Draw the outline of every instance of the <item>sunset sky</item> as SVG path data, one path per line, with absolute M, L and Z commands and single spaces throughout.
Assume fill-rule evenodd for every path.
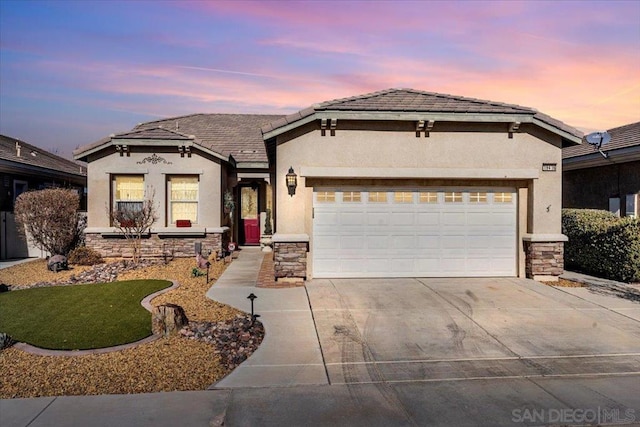
M 393 1 L 234 2 L 216 1 L 183 2 L 161 1 L 22 1 L 0 0 L 0 133 L 23 140 L 66 157 L 78 146 L 91 143 L 109 134 L 129 130 L 139 122 L 192 113 L 252 113 L 289 114 L 317 102 L 395 87 L 411 88 L 530 106 L 587 132 L 640 121 L 640 1 Z

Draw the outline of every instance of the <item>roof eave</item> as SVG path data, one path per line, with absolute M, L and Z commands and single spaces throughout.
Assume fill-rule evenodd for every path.
M 542 128 L 559 135 L 566 141 L 573 145 L 578 145 L 582 144 L 582 137 L 573 134 L 567 131 L 558 128 L 543 121 L 539 119 L 534 117 L 532 123 Z
M 640 160 L 640 146 L 633 146 L 619 149 L 606 151 L 607 159 L 598 150 L 584 155 L 566 158 L 562 160 L 563 166 L 563 171 L 610 165 L 616 163 L 622 163 Z
M 413 112 L 391 111 L 356 111 L 334 110 L 321 110 L 280 127 L 263 132 L 263 139 L 266 140 L 280 135 L 303 125 L 320 119 L 359 120 L 412 121 L 417 120 L 432 120 L 438 122 L 471 122 L 494 123 L 510 123 L 514 122 L 525 123 L 531 123 L 557 134 L 572 144 L 580 144 L 582 138 L 544 122 L 529 113 L 469 113 L 447 112 Z
M 167 139 L 139 139 L 111 138 L 111 140 L 106 143 L 96 147 L 91 148 L 86 151 L 79 153 L 74 153 L 74 159 L 87 161 L 87 157 L 92 154 L 96 153 L 110 147 L 118 145 L 137 146 L 142 146 L 171 147 L 185 145 L 185 146 L 194 147 L 223 161 L 230 162 L 229 158 L 202 145 L 196 143 L 192 140 L 178 139 L 171 140 Z

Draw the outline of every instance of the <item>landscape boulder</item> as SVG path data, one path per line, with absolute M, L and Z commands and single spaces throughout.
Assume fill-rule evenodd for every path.
M 48 270 L 56 272 L 63 270 L 68 270 L 68 261 L 66 257 L 62 255 L 52 255 L 48 260 L 47 266 Z
M 152 332 L 156 335 L 161 335 L 165 337 L 178 333 L 181 328 L 189 324 L 189 321 L 182 307 L 175 304 L 167 303 L 153 308 L 152 313 Z

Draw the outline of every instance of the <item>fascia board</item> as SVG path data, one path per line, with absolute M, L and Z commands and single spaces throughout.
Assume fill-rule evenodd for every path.
M 230 159 L 220 154 L 201 145 L 195 143 L 191 140 L 165 140 L 143 139 L 113 139 L 109 142 L 81 153 L 74 155 L 74 159 L 79 160 L 92 154 L 117 145 L 138 146 L 143 146 L 147 147 L 151 146 L 162 147 L 176 147 L 182 145 L 196 148 L 202 151 L 226 162 L 231 163 Z

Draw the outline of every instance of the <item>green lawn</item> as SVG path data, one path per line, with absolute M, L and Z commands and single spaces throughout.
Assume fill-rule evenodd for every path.
M 18 341 L 25 342 L 42 348 L 68 350 L 101 348 L 133 342 L 151 335 L 151 314 L 139 304 L 145 296 L 170 286 L 172 282 L 161 280 L 133 280 L 108 283 L 38 288 L 12 291 L 0 294 L 0 332 L 5 332 Z

